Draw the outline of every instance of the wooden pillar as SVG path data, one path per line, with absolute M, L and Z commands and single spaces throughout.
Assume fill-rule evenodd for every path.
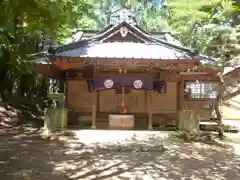
M 148 130 L 152 130 L 153 129 L 152 124 L 152 93 L 150 90 L 147 95 L 147 102 L 148 116 Z
M 97 103 L 96 110 L 97 114 L 100 110 L 100 91 L 97 91 L 97 96 L 96 94 L 97 98 L 96 102 L 97 100 L 96 105 Z
M 148 113 L 148 91 L 144 91 L 144 103 L 145 101 L 144 105 L 146 106 L 144 106 L 145 110 L 145 113 Z
M 65 86 L 64 90 L 65 98 L 65 107 L 68 108 L 68 71 L 66 71 L 65 76 Z
M 96 128 L 96 121 L 97 107 L 97 92 L 95 91 L 93 92 L 92 93 L 92 124 L 91 128 L 94 129 Z
M 99 92 L 95 91 L 93 92 L 92 93 L 92 123 L 91 127 L 92 129 L 96 129 L 96 123 L 97 109 L 98 101 L 97 103 L 98 99 L 98 93 Z M 93 68 L 93 76 L 97 75 L 96 74 L 96 66 L 93 66 L 94 70 Z

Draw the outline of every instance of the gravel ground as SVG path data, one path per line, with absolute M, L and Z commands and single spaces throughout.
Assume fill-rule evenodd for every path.
M 117 179 L 126 180 L 150 180 L 154 179 L 159 180 L 201 180 L 238 180 L 240 175 L 240 157 L 230 150 L 204 144 L 196 143 L 185 143 L 167 138 L 168 132 L 130 131 L 93 131 L 89 130 L 75 131 L 76 137 L 72 140 L 67 140 L 64 144 L 57 142 L 40 139 L 37 130 L 24 128 L 15 130 L 11 129 L 0 129 L 0 174 L 1 180 L 51 180 L 55 178 L 59 180 L 65 180 L 69 179 L 78 180 L 119 180 Z

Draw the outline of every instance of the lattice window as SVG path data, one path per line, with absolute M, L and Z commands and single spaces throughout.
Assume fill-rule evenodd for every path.
M 216 98 L 217 92 L 217 85 L 219 84 L 212 82 L 206 82 L 190 81 L 186 81 L 185 84 L 185 95 L 183 95 L 187 98 L 202 99 L 212 99 Z
M 156 81 L 158 80 L 154 81 L 154 90 L 158 92 L 159 93 L 166 93 L 166 82 L 164 81 Z

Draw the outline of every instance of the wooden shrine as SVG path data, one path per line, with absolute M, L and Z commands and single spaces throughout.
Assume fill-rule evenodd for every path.
M 191 109 L 198 110 L 202 120 L 210 120 L 211 104 L 216 96 L 216 92 L 214 89 L 217 84 L 216 71 L 210 68 L 201 68 L 201 63 L 213 61 L 213 59 L 205 56 L 199 55 L 197 51 L 185 47 L 170 34 L 162 32 L 153 34 L 147 32 L 138 25 L 123 19 L 122 21 L 109 25 L 99 32 L 84 37 L 84 32 L 82 38 L 72 43 L 52 48 L 46 53 L 42 53 L 44 58 L 38 59 L 32 63 L 32 69 L 48 77 L 63 79 L 65 83 L 66 105 L 68 109 L 68 124 L 91 126 L 93 128 L 108 128 L 113 122 L 109 123 L 109 119 L 118 115 L 124 114 L 127 123 L 119 122 L 119 124 L 125 124 L 118 128 L 126 127 L 132 129 L 156 129 L 164 125 L 176 125 L 178 118 L 178 112 L 182 110 Z M 143 80 L 142 77 L 150 77 L 150 80 Z M 115 76 L 122 80 L 114 80 Z M 106 80 L 100 82 L 99 77 Z M 143 88 L 148 81 L 149 85 Z M 131 120 L 127 120 L 128 115 Z

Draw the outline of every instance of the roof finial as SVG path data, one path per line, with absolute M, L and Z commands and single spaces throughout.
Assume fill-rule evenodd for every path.
M 135 16 L 134 15 L 131 11 L 131 10 L 125 8 L 123 9 L 119 9 L 113 13 L 112 13 L 111 17 L 111 21 L 115 23 L 120 23 L 124 21 L 130 24 L 135 25 L 137 23 L 136 20 Z

